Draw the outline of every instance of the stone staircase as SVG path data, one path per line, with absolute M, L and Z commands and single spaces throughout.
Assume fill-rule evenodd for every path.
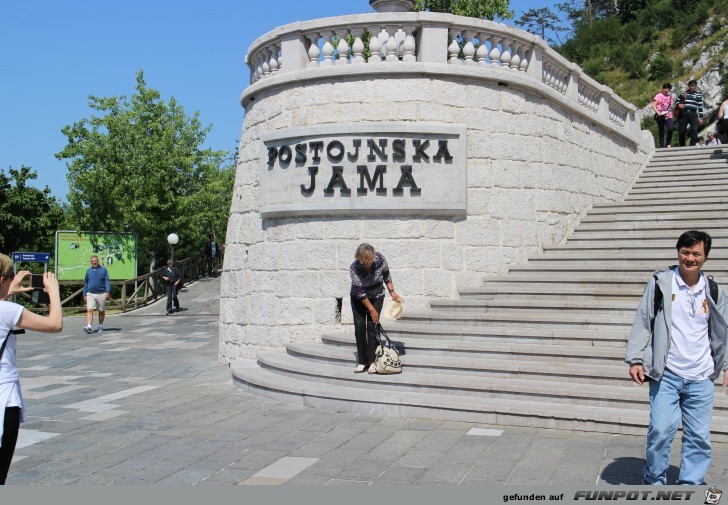
M 508 274 L 487 279 L 482 288 L 461 290 L 461 299 L 431 301 L 431 311 L 410 313 L 397 322 L 387 322 L 386 329 L 401 351 L 404 373 L 392 376 L 353 374 L 356 349 L 352 332 L 324 335 L 322 344 L 289 344 L 286 353 L 258 352 L 257 362 L 239 359 L 232 366 L 234 382 L 250 392 L 298 404 L 333 410 L 361 411 L 373 414 L 470 421 L 486 424 L 529 426 L 644 435 L 649 413 L 647 388 L 632 383 L 623 360 L 627 334 L 646 281 L 655 269 L 676 262 L 675 242 L 680 233 L 691 228 L 707 230 L 713 238 L 713 249 L 704 269 L 728 289 L 728 149 L 684 148 L 656 151 L 621 203 L 595 204 L 563 246 L 547 248 L 524 265 L 511 268 Z M 717 384 L 713 426 L 714 440 L 728 441 L 728 397 Z

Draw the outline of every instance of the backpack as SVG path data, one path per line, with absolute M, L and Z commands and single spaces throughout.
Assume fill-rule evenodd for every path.
M 654 309 L 654 315 L 651 321 L 651 331 L 654 332 L 654 323 L 658 310 L 663 308 L 664 303 L 663 300 L 663 295 L 657 283 L 657 275 L 654 276 L 655 282 Z M 717 305 L 719 293 L 719 288 L 717 282 L 714 281 L 712 276 L 707 276 L 710 296 L 714 303 Z

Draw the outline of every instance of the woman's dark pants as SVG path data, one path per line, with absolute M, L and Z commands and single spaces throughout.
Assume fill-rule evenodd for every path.
M 367 365 L 375 362 L 375 352 L 378 344 L 376 326 L 373 322 L 369 314 L 367 309 L 362 302 L 355 298 L 351 297 L 351 303 L 353 315 L 358 356 L 358 364 Z M 381 315 L 384 299 L 381 298 L 370 301 L 379 314 Z
M 0 485 L 4 485 L 5 483 L 16 445 L 19 431 L 20 417 L 20 407 L 6 407 L 5 410 L 4 422 L 2 439 L 0 449 Z
M 667 145 L 671 145 L 674 128 L 673 119 L 671 118 L 659 118 L 657 122 L 659 137 L 659 145 L 662 149 Z M 667 129 L 667 138 L 665 143 L 664 140 L 665 129 Z

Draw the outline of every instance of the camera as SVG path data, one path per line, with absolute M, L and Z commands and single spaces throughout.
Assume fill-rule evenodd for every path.
M 31 297 L 31 302 L 38 304 L 43 304 L 48 305 L 50 302 L 49 294 L 44 291 L 43 276 L 42 274 L 32 274 L 31 279 L 31 286 L 33 290 Z

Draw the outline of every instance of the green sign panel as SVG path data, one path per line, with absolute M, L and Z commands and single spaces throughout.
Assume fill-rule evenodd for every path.
M 86 272 L 90 265 L 90 257 L 94 255 L 98 256 L 100 265 L 106 266 L 111 280 L 123 280 L 137 277 L 137 234 L 129 233 L 99 232 L 56 231 L 56 275 L 59 280 L 83 280 Z

